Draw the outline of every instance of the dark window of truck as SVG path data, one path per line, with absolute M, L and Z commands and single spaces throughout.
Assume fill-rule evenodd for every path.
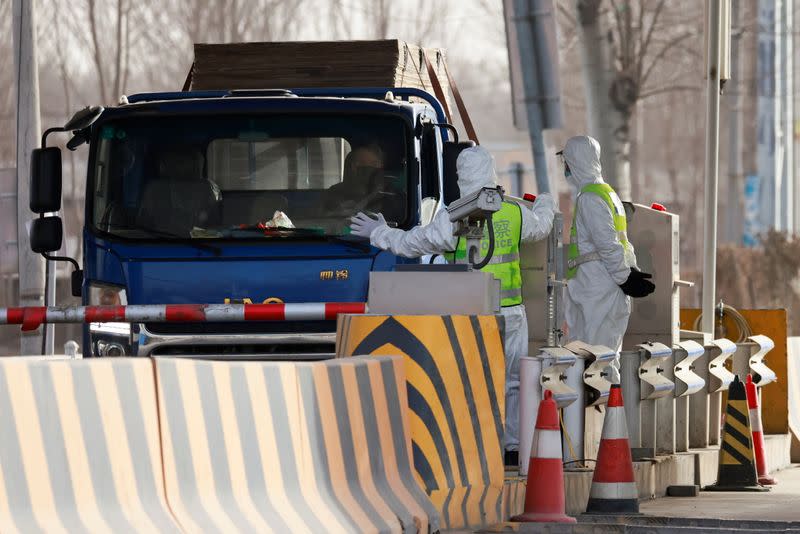
M 129 239 L 210 239 L 340 235 L 349 233 L 349 218 L 359 211 L 383 213 L 388 222 L 403 227 L 409 222 L 409 146 L 405 122 L 393 117 L 329 115 L 284 115 L 216 116 L 158 116 L 117 119 L 100 125 L 91 176 L 91 214 L 96 230 Z

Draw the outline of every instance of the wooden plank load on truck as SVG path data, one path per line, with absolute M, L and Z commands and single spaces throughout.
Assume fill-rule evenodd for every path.
M 295 42 L 268 42 L 217 44 L 194 44 L 195 59 L 183 90 L 315 88 L 348 87 L 402 87 L 423 89 L 433 94 L 437 92 L 431 79 L 426 58 L 442 87 L 443 95 L 448 95 L 449 89 L 445 50 L 436 48 L 425 48 L 396 39 L 384 40 Z

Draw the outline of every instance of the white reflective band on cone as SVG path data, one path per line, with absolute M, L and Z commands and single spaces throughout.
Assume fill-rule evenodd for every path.
M 614 483 L 592 482 L 590 494 L 590 498 L 601 499 L 638 499 L 638 489 L 635 482 L 622 482 Z
M 751 432 L 762 432 L 762 427 L 760 415 L 758 408 L 754 409 L 750 409 L 749 412 Z
M 561 435 L 559 430 L 553 430 L 535 429 L 534 441 L 536 442 L 535 457 L 541 459 L 557 459 L 562 460 L 561 443 Z
M 205 310 L 205 317 L 207 321 L 228 320 L 244 320 L 245 315 L 244 312 L 244 306 L 240 305 L 219 305 L 217 306 L 208 306 Z
M 625 417 L 624 407 L 611 407 L 606 410 L 604 431 L 603 434 L 603 439 L 628 439 L 627 425 Z
M 308 320 L 314 317 L 321 318 L 325 318 L 325 303 L 293 303 L 291 304 L 286 304 L 284 310 L 285 320 L 289 321 L 294 320 Z

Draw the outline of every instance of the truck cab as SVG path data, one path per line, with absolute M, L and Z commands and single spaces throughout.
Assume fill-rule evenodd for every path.
M 209 91 L 139 94 L 122 99 L 120 105 L 103 110 L 98 119 L 78 135 L 89 143 L 83 250 L 82 301 L 88 305 L 125 304 L 363 302 L 367 300 L 369 272 L 393 270 L 398 263 L 416 262 L 370 246 L 369 241 L 349 234 L 349 218 L 360 211 L 383 214 L 390 225 L 404 230 L 427 222 L 457 191 L 454 171 L 446 164 L 448 148 L 455 148 L 440 101 L 421 89 L 388 88 Z M 141 355 L 182 355 L 198 357 L 319 359 L 334 353 L 335 320 L 225 323 L 93 323 L 84 330 L 84 356 Z

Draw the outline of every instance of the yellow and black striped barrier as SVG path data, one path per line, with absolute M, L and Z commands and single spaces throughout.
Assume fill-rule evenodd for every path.
M 0 359 L 0 531 L 25 533 L 48 532 L 180 532 L 179 526 L 172 517 L 166 502 L 162 475 L 157 408 L 152 363 L 149 359 L 42 360 L 19 357 Z
M 526 485 L 526 477 L 511 477 L 506 479 L 503 487 L 502 500 L 502 516 L 504 519 L 519 515 L 523 513 L 524 509 Z
M 156 358 L 156 365 L 167 499 L 180 525 L 187 532 L 425 532 L 437 526 L 435 509 L 419 489 L 414 487 L 399 396 L 403 382 L 399 358 L 364 359 L 315 363 L 263 362 L 217 362 Z
M 393 530 L 399 520 L 404 532 L 426 532 L 439 530 L 438 513 L 428 497 L 417 484 L 412 471 L 405 394 L 405 379 L 402 359 L 398 357 L 356 358 L 318 363 L 297 364 L 302 404 L 303 418 L 308 426 L 308 439 L 314 454 L 314 471 L 321 474 L 327 489 L 357 521 L 359 527 L 381 525 L 381 530 Z
M 754 456 L 745 386 L 736 374 L 734 381 L 729 386 L 726 412 L 719 457 L 718 477 L 715 484 L 705 487 L 704 491 L 768 491 L 769 488 L 758 485 L 758 480 Z
M 502 452 L 504 409 L 504 354 L 498 319 L 494 316 L 424 316 L 349 315 L 340 316 L 337 339 L 337 357 L 365 355 L 404 355 L 413 459 L 417 478 L 441 514 L 442 528 L 462 528 L 496 523 L 503 520 L 504 470 Z

